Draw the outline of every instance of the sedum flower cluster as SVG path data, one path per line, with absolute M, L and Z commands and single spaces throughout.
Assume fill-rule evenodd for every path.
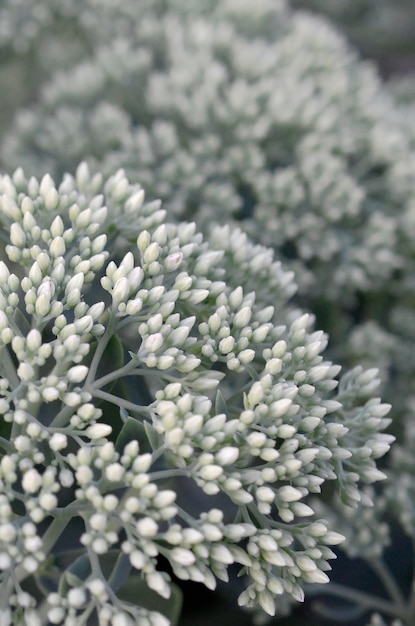
M 88 380 L 105 378 L 88 402 L 104 413 L 87 418 L 67 411 L 70 428 L 84 432 L 97 421 L 113 427 L 107 438 L 119 455 L 134 418 L 146 426 L 132 431 L 141 451 L 155 455 L 147 473 L 176 494 L 175 507 L 191 483 L 224 512 L 223 523 L 260 525 L 278 513 L 279 528 L 292 534 L 304 502 L 329 527 L 346 536 L 345 548 L 352 557 L 363 556 L 390 591 L 390 577 L 383 565 L 382 550 L 390 541 L 390 515 L 413 538 L 411 417 L 414 407 L 414 226 L 415 136 L 412 83 L 384 86 L 372 65 L 361 61 L 343 37 L 321 18 L 290 10 L 285 1 L 249 1 L 136 0 L 83 0 L 25 2 L 5 0 L 0 11 L 0 44 L 9 62 L 0 65 L 0 84 L 13 102 L 17 66 L 23 74 L 17 90 L 37 102 L 19 113 L 1 148 L 1 159 L 14 186 L 18 165 L 42 177 L 47 171 L 58 179 L 85 157 L 92 171 L 102 171 L 111 182 L 73 182 L 86 201 L 103 192 L 110 212 L 96 232 L 109 236 L 104 250 L 71 252 L 75 240 L 62 236 L 66 255 L 80 256 L 69 271 L 86 275 L 81 286 L 72 282 L 68 294 L 55 275 L 47 281 L 51 268 L 42 269 L 40 284 L 12 283 L 7 299 L 20 289 L 26 318 L 35 315 L 38 296 L 52 303 L 78 289 L 82 303 L 104 302 L 106 310 L 93 322 L 107 329 L 116 282 L 145 263 L 137 239 L 142 229 L 153 235 L 165 220 L 155 204 L 144 216 L 145 204 L 135 225 L 108 190 L 117 184 L 111 174 L 122 165 L 133 182 L 140 181 L 150 198 L 161 197 L 172 221 L 163 250 L 154 261 L 171 280 L 182 270 L 193 276 L 192 289 L 209 290 L 206 299 L 185 304 L 180 296 L 172 313 L 140 332 L 163 304 L 143 304 L 144 313 L 134 311 L 132 292 L 119 300 L 118 323 L 108 334 L 96 372 Z M 376 430 L 384 427 L 386 407 L 364 403 L 376 385 L 375 371 L 356 371 L 343 377 L 333 398 L 342 403 L 349 432 L 335 437 L 353 456 L 340 462 L 356 475 L 346 477 L 335 458 L 306 462 L 290 447 L 301 433 L 299 414 L 310 409 L 310 398 L 282 413 L 282 423 L 298 429 L 285 438 L 267 423 L 281 398 L 290 399 L 289 385 L 276 395 L 268 388 L 253 409 L 247 399 L 258 376 L 266 381 L 265 344 L 281 340 L 274 328 L 257 341 L 241 332 L 244 326 L 284 325 L 283 338 L 291 355 L 299 347 L 285 336 L 300 318 L 305 338 L 315 334 L 289 301 L 295 290 L 291 272 L 284 271 L 267 246 L 275 247 L 286 268 L 295 269 L 300 288 L 297 301 L 313 311 L 332 338 L 332 356 L 344 363 L 379 367 L 397 420 L 393 429 L 402 442 L 390 459 L 389 484 L 381 493 L 371 487 L 356 492 L 357 477 L 375 479 L 374 466 L 365 467 L 366 459 L 384 454 L 392 438 L 375 439 Z M 294 564 L 275 566 L 283 583 L 264 583 L 265 565 L 259 573 L 244 565 L 249 590 L 240 601 L 270 607 L 269 596 L 281 589 L 297 598 L 310 575 L 298 570 L 295 551 L 302 550 L 324 571 L 307 540 L 294 533 L 288 552 Z M 48 363 L 73 358 L 57 348 L 49 355 L 43 343 L 68 340 L 53 329 L 52 318 L 63 314 L 52 310 L 31 362 L 26 345 L 7 343 L 14 367 L 48 376 Z M 208 448 L 183 425 L 192 414 L 222 433 L 226 421 L 251 408 L 256 421 Z M 263 446 L 279 450 L 278 464 L 301 469 L 263 478 L 266 460 L 234 437 L 248 438 L 251 428 L 266 435 Z M 51 429 L 51 411 L 74 392 L 67 363 L 36 406 L 48 416 L 44 425 Z M 175 523 L 201 528 L 201 512 L 182 505 L 176 517 L 158 522 L 157 547 L 179 577 L 168 554 L 172 547 L 162 534 Z M 286 506 L 281 499 L 260 506 L 256 490 L 274 485 L 273 481 L 305 490 L 300 500 Z M 412 598 L 407 601 L 394 592 L 386 613 L 376 597 L 365 605 L 413 624 Z M 78 330 L 80 366 L 90 367 L 102 336 Z M 125 359 L 137 355 L 142 366 L 120 372 L 123 382 L 107 378 L 117 345 Z M 374 27 L 372 0 L 332 5 L 343 21 L 360 9 Z M 255 535 L 233 538 L 224 532 L 220 545 L 244 548 L 245 557 L 258 561 Z M 309 500 L 323 478 L 339 481 L 342 498 Z M 286 357 L 278 376 L 291 383 L 295 368 L 319 367 L 308 357 L 294 357 L 288 376 Z M 58 536 L 64 523 L 71 529 L 79 515 L 65 513 L 50 532 L 53 552 L 60 553 Z M 216 479 L 206 480 L 195 456 L 212 453 L 206 465 L 225 466 Z M 124 526 L 106 513 L 115 544 L 107 543 L 107 553 L 124 541 Z M 172 235 L 184 219 L 195 220 L 206 235 Z M 397 17 L 402 3 L 375 2 L 377 24 L 392 10 Z M 192 373 L 176 368 L 179 352 L 202 360 Z M 299 448 L 318 447 L 329 434 L 312 430 L 306 445 L 300 437 Z M 230 464 L 218 460 L 219 446 L 238 449 L 238 458 Z M 203 576 L 224 576 L 223 569 L 208 555 Z M 178 410 L 179 399 L 187 393 L 204 395 L 201 402 Z M 17 268 L 24 261 L 8 249 L 8 270 L 24 280 Z M 160 397 L 161 388 L 179 382 L 183 386 L 176 397 Z M 237 500 L 239 488 L 255 497 L 255 511 Z M 235 292 L 232 305 L 219 299 L 219 282 Z M 110 252 L 104 262 L 86 270 L 87 254 L 98 255 Z M 85 444 L 85 436 L 78 435 L 63 448 L 66 455 Z M 245 322 L 238 335 L 232 316 L 245 306 Z M 50 214 L 51 222 L 59 214 L 67 227 L 74 228 L 60 204 Z M 198 248 L 188 256 L 170 257 L 190 242 Z M 38 522 L 41 539 L 48 543 L 47 518 Z M 88 313 L 64 313 L 68 326 Z M 105 467 L 99 456 L 90 456 L 84 465 Z M 356 395 L 366 408 L 354 420 Z M 306 471 L 319 478 L 314 486 L 302 480 Z M 154 353 L 139 351 L 152 335 Z M 230 510 L 214 499 L 226 492 Z M 356 516 L 354 505 L 359 498 L 366 504 Z M 66 486 L 61 487 L 75 496 L 78 483 Z M 181 240 L 169 253 L 170 235 Z M 30 332 L 18 313 L 20 333 Z M 144 565 L 138 569 L 153 590 Z M 202 379 L 213 388 L 195 390 Z M 326 340 L 320 334 L 314 341 L 323 349 Z M 227 481 L 240 486 L 230 495 Z M 83 311 L 78 302 L 64 310 Z M 220 308 L 219 320 L 207 306 Z M 296 377 L 294 388 L 308 389 Z M 117 483 L 107 494 L 119 496 Z M 260 601 L 259 578 L 266 587 Z M 105 273 L 111 258 L 117 267 Z M 175 443 L 179 429 L 188 433 Z M 175 330 L 184 343 L 169 337 Z M 337 411 L 327 414 L 337 425 Z M 185 466 L 178 462 L 187 449 Z M 155 272 L 157 287 L 165 284 Z M 156 474 L 168 468 L 172 476 Z M 108 463 L 122 463 L 115 455 Z
M 358 292 L 379 289 L 403 264 L 397 245 L 397 225 L 393 217 L 400 200 L 388 182 L 397 160 L 406 149 L 405 137 L 395 127 L 392 103 L 371 66 L 360 62 L 341 36 L 322 20 L 304 13 L 291 13 L 283 1 L 262 0 L 257 3 L 210 0 L 202 5 L 194 0 L 146 3 L 138 9 L 127 0 L 120 7 L 108 9 L 89 26 L 94 49 L 72 68 L 56 74 L 41 90 L 38 105 L 18 115 L 2 150 L 2 164 L 11 171 L 20 165 L 42 175 L 48 172 L 59 175 L 73 170 L 83 157 L 108 173 L 122 165 L 130 177 L 144 185 L 150 197 L 160 197 L 178 218 L 196 219 L 201 226 L 241 218 L 244 228 L 266 245 L 276 245 L 299 268 L 298 279 L 311 297 L 339 298 L 349 305 Z
M 410 385 L 415 369 L 412 332 L 414 197 L 414 134 L 407 131 L 409 115 L 381 81 L 373 66 L 363 61 L 332 26 L 317 16 L 291 10 L 283 0 L 251 2 L 176 0 L 138 3 L 128 0 L 116 4 L 103 0 L 86 0 L 84 10 L 77 12 L 75 0 L 61 4 L 80 41 L 88 41 L 87 49 L 79 45 L 81 59 L 39 84 L 37 103 L 19 113 L 1 148 L 1 162 L 9 173 L 21 165 L 28 171 L 59 176 L 74 169 L 85 157 L 92 168 L 108 175 L 122 165 L 130 179 L 142 183 L 149 198 L 161 197 L 172 218 L 194 220 L 206 234 L 214 224 L 236 223 L 260 245 L 273 246 L 288 268 L 296 269 L 300 304 L 313 311 L 332 337 L 333 356 L 350 366 L 363 361 L 370 367 L 378 364 L 388 385 L 385 392 L 399 414 L 409 407 Z M 51 25 L 55 9 L 45 0 L 40 4 Z M 44 46 L 49 32 L 46 26 L 32 32 L 42 32 Z M 34 11 L 20 12 L 28 18 Z M 12 5 L 6 10 L 15 15 Z
M 228 567 L 236 563 L 247 584 L 238 601 L 243 606 L 258 605 L 271 616 L 282 593 L 302 601 L 305 583 L 327 583 L 331 547 L 344 538 L 315 513 L 308 495 L 320 493 L 325 483 L 333 480 L 342 499 L 353 507 L 364 499 L 359 485 L 384 478 L 375 461 L 388 450 L 392 437 L 384 433 L 389 406 L 372 397 L 377 384 L 376 371 L 356 368 L 337 380 L 340 367 L 322 359 L 327 336 L 313 329 L 311 316 L 292 310 L 287 302 L 293 290 L 292 275 L 283 271 L 267 250 L 249 243 L 240 231 L 233 238 L 228 226 L 217 231 L 212 244 L 198 233 L 193 223 L 170 224 L 159 202 L 144 203 L 144 189 L 128 182 L 122 170 L 108 178 L 92 173 L 84 163 L 57 184 L 49 175 L 27 178 L 22 169 L 0 177 L 0 218 L 6 258 L 0 262 L 0 617 L 2 625 L 87 624 L 93 615 L 104 626 L 162 626 L 170 623 L 168 616 L 148 608 L 144 599 L 152 594 L 167 600 L 175 589 L 168 570 L 178 579 L 197 581 L 213 590 L 217 579 L 228 581 Z M 126 597 L 123 590 L 130 579 L 145 585 L 146 593 Z M 202 495 L 196 507 L 183 497 L 187 492 Z M 266 293 L 267 271 L 273 278 Z M 257 275 L 258 295 L 251 288 Z

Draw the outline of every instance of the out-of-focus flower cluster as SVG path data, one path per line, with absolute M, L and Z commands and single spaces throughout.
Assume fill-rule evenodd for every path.
M 150 198 L 161 197 L 175 219 L 194 219 L 206 233 L 213 224 L 239 222 L 241 228 L 262 245 L 272 245 L 289 268 L 295 268 L 302 304 L 317 314 L 332 338 L 335 357 L 350 365 L 360 361 L 381 366 L 385 381 L 391 378 L 386 393 L 398 412 L 404 409 L 415 368 L 409 325 L 401 320 L 410 313 L 413 296 L 414 168 L 414 143 L 406 121 L 410 117 L 382 83 L 371 63 L 361 62 L 342 36 L 322 19 L 302 12 L 292 13 L 283 1 L 253 3 L 211 0 L 202 4 L 193 0 L 112 3 L 102 0 L 88 0 L 76 19 L 75 0 L 63 4 L 75 20 L 78 39 L 89 41 L 79 61 L 39 86 L 38 104 L 20 113 L 2 146 L 2 164 L 9 172 L 19 165 L 42 176 L 46 171 L 59 176 L 86 157 L 92 167 L 110 174 L 122 165 L 130 179 L 142 183 Z M 53 24 L 53 10 L 46 1 L 40 4 Z M 43 31 L 43 45 L 47 39 L 47 29 Z
M 319 493 L 326 481 L 334 481 L 343 500 L 353 506 L 362 500 L 360 485 L 384 478 L 375 461 L 386 452 L 393 437 L 383 433 L 389 406 L 372 397 L 377 384 L 376 372 L 356 368 L 337 381 L 339 368 L 321 357 L 327 341 L 325 334 L 311 329 L 312 317 L 293 312 L 286 303 L 293 290 L 292 275 L 284 272 L 263 247 L 251 245 L 240 231 L 233 242 L 229 228 L 220 229 L 214 236 L 216 248 L 196 232 L 194 223 L 169 224 L 158 202 L 145 204 L 143 188 L 129 183 L 122 170 L 110 178 L 90 174 L 85 163 L 58 184 L 47 174 L 41 180 L 26 177 L 22 169 L 0 177 L 0 216 L 8 260 L 0 262 L 0 410 L 2 417 L 0 445 L 0 614 L 4 624 L 42 624 L 41 613 L 53 624 L 86 624 L 94 612 L 100 624 L 158 626 L 170 623 L 166 616 L 125 600 L 118 592 L 131 574 L 138 573 L 150 591 L 165 599 L 171 595 L 171 579 L 158 560 L 163 556 L 178 579 L 197 581 L 213 590 L 217 578 L 227 581 L 229 565 L 238 564 L 248 584 L 239 599 L 240 605 L 260 605 L 269 615 L 275 612 L 274 598 L 286 593 L 301 601 L 305 582 L 327 583 L 328 560 L 335 556 L 329 546 L 341 542 L 342 536 L 316 515 L 307 496 Z M 190 488 L 206 495 L 200 511 L 190 509 L 180 495 Z M 260 291 L 270 271 L 277 308 L 265 302 L 272 294 Z M 260 264 L 258 300 L 251 286 Z M 46 597 L 40 600 L 33 591 L 34 579 Z M 71 554 L 67 539 L 60 545 L 64 533 L 73 538 L 74 550 Z M 62 567 L 62 550 L 70 562 Z M 240 275 L 247 271 L 247 290 Z
M 396 0 L 392 2 L 385 0 L 339 0 L 335 3 L 328 0 L 290 0 L 290 4 L 294 7 L 318 12 L 332 21 L 343 30 L 366 55 L 373 55 L 385 65 L 385 69 L 390 70 L 396 63 L 396 69 L 400 68 L 395 55 L 404 59 L 407 53 L 409 59 L 413 50 L 413 24 L 415 17 L 415 8 L 412 0 Z M 401 69 L 406 67 L 403 62 Z
M 391 104 L 372 67 L 360 63 L 340 35 L 320 19 L 304 14 L 291 14 L 282 2 L 263 0 L 255 5 L 211 0 L 208 18 L 202 6 L 189 0 L 163 11 L 163 5 L 140 8 L 127 34 L 96 45 L 91 57 L 54 78 L 42 91 L 38 108 L 20 115 L 3 148 L 3 163 L 8 167 L 26 166 L 40 174 L 70 172 L 85 155 L 109 172 L 121 163 L 129 175 L 145 186 L 150 196 L 160 196 L 178 216 L 196 217 L 199 222 L 229 221 L 230 217 L 243 218 L 245 227 L 264 242 L 284 248 L 288 256 L 301 260 L 300 282 L 308 282 L 311 293 L 345 298 L 351 291 L 380 288 L 403 263 L 396 251 L 396 224 L 391 218 L 398 202 L 387 186 L 388 173 L 405 148 L 405 137 L 395 131 L 393 124 L 385 128 L 385 116 L 389 118 Z M 115 25 L 121 20 L 119 8 L 114 10 Z

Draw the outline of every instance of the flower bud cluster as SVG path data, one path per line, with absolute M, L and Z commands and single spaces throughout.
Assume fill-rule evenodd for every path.
M 235 221 L 258 242 L 276 247 L 290 269 L 296 269 L 302 302 L 313 311 L 329 308 L 328 330 L 345 363 L 358 363 L 360 358 L 345 335 L 355 311 L 366 309 L 365 321 L 377 323 L 386 335 L 394 334 L 381 359 L 390 363 L 385 374 L 391 378 L 387 393 L 401 413 L 415 369 L 415 362 L 402 366 L 399 357 L 408 346 L 402 327 L 392 321 L 397 296 L 408 298 L 409 309 L 413 298 L 414 170 L 413 111 L 384 86 L 371 64 L 361 63 L 342 36 L 319 17 L 290 11 L 285 1 L 256 3 L 254 17 L 244 5 L 232 1 L 206 0 L 203 7 L 193 0 L 148 3 L 87 0 L 80 12 L 76 0 L 66 0 L 64 10 L 44 0 L 40 12 L 9 1 L 4 12 L 4 42 L 21 42 L 22 37 L 6 37 L 19 25 L 37 50 L 24 63 L 40 63 L 31 58 L 56 45 L 56 33 L 70 19 L 71 33 L 79 45 L 59 41 L 71 62 L 40 88 L 39 104 L 18 114 L 1 151 L 3 163 L 10 169 L 22 165 L 42 176 L 47 170 L 60 176 L 87 155 L 92 166 L 110 173 L 122 165 L 130 177 L 144 185 L 149 197 L 162 197 L 172 217 L 195 220 L 208 233 L 213 249 L 224 252 L 224 269 L 231 248 L 234 257 L 241 257 L 240 272 L 234 263 L 235 288 L 250 275 L 245 292 L 255 291 L 259 300 L 269 301 L 269 261 L 255 251 L 256 262 L 250 262 L 241 233 L 233 234 L 234 244 L 224 244 L 231 231 L 226 224 Z M 47 279 L 27 288 L 28 307 L 52 313 L 54 281 Z M 177 249 L 162 255 L 154 240 L 146 253 L 151 272 L 175 271 L 181 262 Z M 57 222 L 48 252 L 54 259 L 69 244 L 60 234 Z M 128 196 L 125 176 L 121 173 L 111 183 L 116 199 Z M 19 222 L 11 233 L 16 256 L 25 236 Z M 126 307 L 126 280 L 119 282 L 114 306 Z M 143 189 L 138 189 L 128 201 L 125 213 L 143 200 Z M 364 342 L 359 350 L 371 365 L 377 362 L 370 346 Z M 119 228 L 128 233 L 134 220 L 118 217 Z M 272 285 L 280 291 L 282 275 L 273 268 Z M 45 184 L 49 207 L 57 194 Z M 151 230 L 159 216 L 153 209 L 147 229 Z M 81 254 L 77 264 L 82 268 L 89 260 Z M 200 263 L 209 264 L 214 256 L 213 250 Z M 138 298 L 129 308 L 130 312 L 141 306 Z M 100 263 L 98 251 L 90 272 Z M 397 377 L 403 382 L 404 392 L 398 389 Z M 9 307 L 17 296 L 11 289 Z M 135 266 L 145 269 L 141 258 Z
M 85 623 L 92 612 L 96 608 L 99 623 L 105 626 L 133 626 L 137 623 L 141 626 L 169 626 L 170 622 L 167 618 L 157 611 L 150 611 L 144 608 L 136 607 L 120 602 L 118 606 L 113 605 L 111 599 L 111 589 L 106 587 L 101 577 L 92 575 L 84 584 L 70 588 L 65 597 L 57 593 L 51 593 L 48 598 L 49 605 L 48 618 L 51 624 L 64 624 L 68 626 L 74 626 L 78 623 Z
M 281 245 L 302 269 L 300 277 L 312 298 L 323 289 L 334 298 L 353 298 L 353 291 L 371 288 L 388 279 L 401 262 L 395 224 L 388 208 L 397 204 L 397 192 L 381 182 L 407 154 L 407 139 L 396 119 L 394 104 L 371 67 L 360 63 L 339 34 L 318 18 L 290 12 L 282 0 L 272 5 L 264 0 L 257 4 L 254 19 L 242 5 L 236 10 L 232 1 L 209 0 L 209 21 L 197 2 L 173 2 L 161 14 L 159 3 L 137 9 L 130 24 L 134 4 L 128 1 L 121 7 L 101 5 L 98 20 L 91 1 L 75 21 L 79 33 L 86 29 L 93 52 L 72 69 L 70 78 L 59 73 L 44 87 L 39 108 L 21 115 L 3 148 L 4 158 L 12 167 L 23 164 L 42 173 L 53 165 L 57 174 L 74 167 L 85 153 L 110 172 L 120 163 L 143 184 L 151 195 L 161 195 L 176 215 L 197 216 L 199 223 L 226 222 L 232 217 L 243 218 L 245 226 L 259 241 Z M 370 173 L 377 165 L 386 170 L 377 187 L 374 193 Z M 138 97 L 131 97 L 131 82 L 141 85 Z M 361 215 L 369 216 L 364 230 L 360 228 Z M 365 162 L 364 175 L 352 163 Z M 50 114 L 53 110 L 58 122 L 51 127 Z M 140 16 L 146 28 L 133 27 Z M 274 24 L 274 37 L 270 38 L 270 24 Z M 375 200 L 380 206 L 375 212 L 371 207 Z M 123 31 L 124 40 L 113 36 Z M 146 118 L 146 126 L 136 122 Z
M 178 579 L 200 582 L 213 590 L 216 578 L 228 580 L 228 568 L 235 563 L 247 580 L 247 590 L 239 600 L 242 605 L 258 603 L 268 613 L 274 613 L 274 597 L 284 593 L 301 600 L 303 582 L 326 582 L 327 561 L 335 556 L 328 547 L 341 539 L 316 515 L 308 494 L 318 494 L 325 481 L 335 481 L 343 497 L 355 505 L 361 500 L 361 484 L 383 478 L 374 461 L 386 452 L 392 439 L 383 434 L 388 407 L 373 399 L 375 372 L 355 369 L 338 385 L 339 368 L 321 356 L 327 342 L 326 334 L 312 329 L 313 316 L 297 313 L 284 303 L 292 290 L 291 276 L 276 265 L 270 252 L 248 243 L 251 256 L 247 292 L 239 264 L 248 260 L 228 243 L 223 251 L 210 245 L 192 224 L 167 224 L 158 203 L 144 204 L 141 187 L 130 185 L 122 170 L 107 180 L 82 165 L 58 185 L 48 176 L 27 179 L 22 171 L 0 178 L 0 220 L 6 237 L 15 232 L 6 252 L 10 260 L 1 264 L 0 298 L 7 302 L 13 286 L 20 299 L 5 305 L 0 322 L 9 335 L 0 346 L 0 405 L 8 435 L 0 437 L 1 463 L 0 610 L 8 611 L 9 596 L 18 594 L 23 579 L 49 569 L 49 556 L 56 561 L 57 588 L 48 597 L 48 621 L 58 624 L 86 624 L 93 613 L 105 624 L 164 624 L 164 616 L 118 597 L 103 561 L 116 553 L 132 576 L 139 575 L 151 592 L 167 599 L 171 594 L 171 580 L 160 564 L 166 558 Z M 78 532 L 70 565 L 71 546 L 65 545 L 65 559 L 60 558 L 61 535 L 67 524 Z M 269 304 L 273 293 L 265 295 L 266 279 L 277 268 L 269 289 L 280 276 L 282 285 L 275 287 L 278 310 Z M 252 290 L 255 268 L 263 264 L 262 295 Z M 189 488 L 203 501 L 202 513 L 184 495 Z M 29 606 L 39 608 L 44 599 L 36 596 Z M 17 263 L 16 276 L 9 273 L 8 262 Z M 46 293 L 48 306 L 35 305 Z M 114 579 L 118 578 L 116 558 L 112 564 Z M 224 230 L 221 235 L 229 242 L 232 232 Z M 33 303 L 25 297 L 33 292 L 37 298 Z M 20 613 L 11 622 L 17 626 Z

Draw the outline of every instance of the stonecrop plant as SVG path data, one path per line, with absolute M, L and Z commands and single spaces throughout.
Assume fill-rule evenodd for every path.
M 74 176 L 67 174 L 59 184 L 48 175 L 39 180 L 25 175 L 22 169 L 0 177 L 0 220 L 6 255 L 0 266 L 0 624 L 11 625 L 81 624 L 159 626 L 175 623 L 179 606 L 177 580 L 193 580 L 214 590 L 217 579 L 228 581 L 228 566 L 237 564 L 247 586 L 238 599 L 241 606 L 259 606 L 271 616 L 284 593 L 301 602 L 306 583 L 326 583 L 332 549 L 344 537 L 314 512 L 309 495 L 318 496 L 327 482 L 334 482 L 341 498 L 351 506 L 368 503 L 359 486 L 384 478 L 375 461 L 387 451 L 393 436 L 384 433 L 390 406 L 373 397 L 377 373 L 356 368 L 338 378 L 340 368 L 322 357 L 327 335 L 312 328 L 312 317 L 289 306 L 294 282 L 265 249 L 250 244 L 243 233 L 223 228 L 215 236 L 216 247 L 197 232 L 194 223 L 170 224 L 159 202 L 144 203 L 144 189 L 128 182 L 122 170 L 109 178 L 90 173 L 86 164 L 79 165 Z M 254 275 L 258 286 L 258 299 L 252 288 Z
M 127 0 L 120 7 L 101 2 L 108 10 L 96 16 L 89 28 L 93 44 L 91 53 L 42 87 L 37 107 L 19 114 L 2 148 L 2 165 L 11 171 L 21 165 L 39 174 L 59 175 L 73 170 L 83 157 L 111 174 L 121 163 L 130 178 L 144 185 L 149 197 L 160 197 L 179 218 L 196 219 L 201 226 L 236 218 L 263 243 L 277 246 L 301 269 L 298 280 L 318 297 L 324 292 L 348 303 L 358 290 L 374 289 L 391 278 L 402 263 L 396 248 L 397 228 L 392 216 L 398 201 L 388 183 L 390 173 L 405 148 L 405 137 L 394 128 L 393 105 L 372 66 L 360 62 L 341 35 L 323 20 L 304 13 L 291 13 L 283 1 L 262 0 L 258 3 L 210 0 L 202 5 L 193 0 L 147 3 L 139 7 Z M 127 26 L 121 18 L 131 16 Z M 107 37 L 94 35 L 101 29 Z
M 259 244 L 274 247 L 287 268 L 295 269 L 301 305 L 314 312 L 332 338 L 332 356 L 348 366 L 363 362 L 381 366 L 387 400 L 393 403 L 396 416 L 409 409 L 414 398 L 410 386 L 415 372 L 411 304 L 413 297 L 414 147 L 403 112 L 370 63 L 361 61 L 342 35 L 323 19 L 303 12 L 293 12 L 283 0 L 235 1 L 158 0 L 153 2 L 86 0 L 82 11 L 76 11 L 76 0 L 69 0 L 61 6 L 79 41 L 89 42 L 80 60 L 37 85 L 38 94 L 32 106 L 19 112 L 1 146 L 2 169 L 11 173 L 19 166 L 40 176 L 47 172 L 59 177 L 86 158 L 91 167 L 110 175 L 121 165 L 131 180 L 144 185 L 148 198 L 161 198 L 172 220 L 193 219 L 206 234 L 214 224 L 237 224 Z M 31 59 L 51 39 L 55 41 L 63 16 L 56 17 L 56 4 L 43 0 L 42 26 L 31 8 L 17 14 L 32 26 Z M 11 3 L 5 12 L 18 18 Z

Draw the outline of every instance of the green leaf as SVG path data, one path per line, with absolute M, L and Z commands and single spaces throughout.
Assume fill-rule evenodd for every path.
M 17 326 L 24 336 L 28 334 L 31 329 L 31 326 L 28 320 L 21 310 L 17 308 L 14 312 L 13 316 Z
M 128 443 L 134 440 L 138 441 L 140 445 L 140 452 L 147 452 L 144 450 L 147 440 L 145 430 L 142 422 L 129 416 L 128 416 L 119 433 L 115 443 L 115 450 L 121 454 Z
M 149 443 L 152 451 L 156 450 L 160 447 L 161 443 L 160 436 L 151 424 L 147 421 L 145 421 L 144 424 L 144 429 Z
M 158 611 L 171 621 L 172 626 L 177 626 L 182 607 L 182 593 L 179 587 L 173 583 L 170 584 L 171 591 L 171 595 L 169 599 L 165 599 L 149 588 L 145 581 L 137 575 L 133 575 L 129 579 L 127 583 L 121 590 L 118 595 L 121 599 L 134 605 L 142 607 L 152 611 Z
M 124 365 L 124 352 L 123 347 L 118 335 L 114 334 L 109 341 L 104 351 L 99 364 L 95 378 L 98 379 L 120 368 Z M 114 381 L 105 387 L 108 392 L 117 381 Z
M 117 593 L 119 589 L 127 584 L 132 568 L 128 554 L 120 553 L 116 551 L 118 556 L 114 565 L 110 576 L 108 579 L 109 584 L 115 593 Z
M 120 432 L 117 437 L 115 445 L 117 452 L 121 453 L 125 447 L 130 441 L 137 440 L 139 443 L 140 453 L 150 453 L 156 450 L 160 447 L 160 437 L 151 424 L 147 421 L 142 422 L 129 416 L 128 416 L 122 427 Z
M 217 415 L 222 414 L 224 414 L 228 416 L 228 410 L 226 402 L 223 397 L 222 393 L 218 390 L 215 401 L 215 411 Z
M 91 570 L 90 562 L 87 554 L 83 554 L 76 559 L 64 573 L 60 581 L 59 590 L 60 595 L 65 596 L 70 588 L 78 586 L 82 584 L 90 574 Z

